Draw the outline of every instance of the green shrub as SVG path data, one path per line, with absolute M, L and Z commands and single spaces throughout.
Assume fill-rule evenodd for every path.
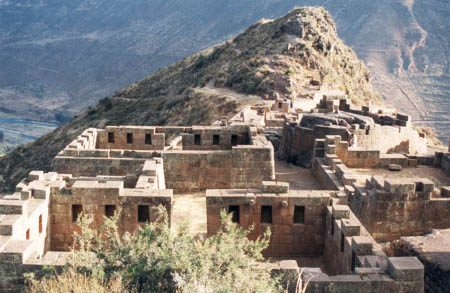
M 126 233 L 120 237 L 117 214 L 113 219 L 105 218 L 105 224 L 99 231 L 88 228 L 93 219 L 85 217 L 80 218 L 78 223 L 83 234 L 76 234 L 76 245 L 79 249 L 75 251 L 70 265 L 63 274 L 52 278 L 33 282 L 32 288 L 45 287 L 74 274 L 94 287 L 100 285 L 106 288 L 122 288 L 130 292 L 281 292 L 277 281 L 271 277 L 269 269 L 262 267 L 257 263 L 263 259 L 261 251 L 269 246 L 270 230 L 255 241 L 249 240 L 247 236 L 250 231 L 241 228 L 231 221 L 231 216 L 222 211 L 220 228 L 214 236 L 207 238 L 190 235 L 189 225 L 185 223 L 179 226 L 176 231 L 171 231 L 167 214 L 164 209 L 159 208 L 155 211 L 159 216 L 157 223 L 150 223 L 140 229 L 135 233 Z M 107 292 L 99 290 L 94 292 Z

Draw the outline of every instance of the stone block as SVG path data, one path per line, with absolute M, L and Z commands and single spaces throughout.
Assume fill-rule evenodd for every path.
M 416 159 L 408 159 L 408 166 L 411 167 L 417 167 L 418 163 L 418 160 Z
M 355 253 L 356 255 L 360 256 L 371 255 L 373 250 L 373 244 L 369 237 L 361 236 L 355 236 L 353 237 L 352 238 L 352 249 Z
M 350 216 L 350 208 L 346 205 L 334 205 L 332 209 L 332 214 L 335 219 L 348 219 Z
M 341 228 L 343 232 L 346 237 L 357 236 L 361 235 L 360 234 L 360 228 L 361 228 L 360 224 L 357 220 L 349 219 L 343 219 Z
M 384 184 L 384 189 L 390 193 L 407 194 L 415 191 L 415 185 L 413 182 L 409 182 L 401 179 L 386 178 Z
M 44 179 L 44 172 L 42 171 L 31 171 L 28 176 L 28 179 L 29 181 L 42 180 Z
M 422 263 L 415 257 L 388 257 L 387 269 L 392 278 L 398 281 L 418 281 L 423 280 L 424 276 L 424 267 Z
M 266 193 L 274 193 L 278 194 L 283 193 L 288 193 L 289 189 L 289 183 L 287 182 L 282 182 L 268 181 L 264 181 L 262 182 L 263 188 L 263 192 Z
M 397 119 L 404 121 L 411 121 L 411 115 L 407 115 L 398 113 L 397 116 L 396 114 Z
M 397 164 L 389 164 L 388 166 L 388 170 L 393 171 L 400 171 L 402 170 L 402 166 Z
M 441 197 L 450 198 L 450 186 L 445 186 L 447 187 L 441 187 Z

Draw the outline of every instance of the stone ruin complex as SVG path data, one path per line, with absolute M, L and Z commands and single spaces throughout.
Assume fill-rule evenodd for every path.
M 34 171 L 18 185 L 15 192 L 0 199 L 0 291 L 14 291 L 22 287 L 24 272 L 40 273 L 45 265 L 63 266 L 73 243 L 74 232 L 80 231 L 75 221 L 80 213 L 93 215 L 95 227 L 101 227 L 105 216 L 111 216 L 120 208 L 120 232 L 131 231 L 155 218 L 152 208 L 161 205 L 167 209 L 171 225 L 176 225 L 179 207 L 190 194 L 199 194 L 205 210 L 192 208 L 191 213 L 198 213 L 206 229 L 196 232 L 211 235 L 218 229 L 221 209 L 233 213 L 233 221 L 244 227 L 255 226 L 250 238 L 255 239 L 270 227 L 272 234 L 270 246 L 264 253 L 275 274 L 283 272 L 295 279 L 298 267 L 306 267 L 303 277 L 311 280 L 307 292 L 424 292 L 425 288 L 441 288 L 444 293 L 442 278 L 450 274 L 450 266 L 441 265 L 439 257 L 425 260 L 422 252 L 407 245 L 419 236 L 431 229 L 450 229 L 450 153 L 446 151 L 427 154 L 426 137 L 413 130 L 409 116 L 364 108 L 355 111 L 345 97 L 323 95 L 316 99 L 277 100 L 249 106 L 229 121 L 219 121 L 208 127 L 200 126 L 185 127 L 109 126 L 104 129 L 87 129 L 53 159 L 53 172 Z M 348 146 L 351 133 L 358 138 L 356 146 Z M 450 254 L 450 242 L 436 253 Z M 306 169 L 295 165 L 311 167 Z

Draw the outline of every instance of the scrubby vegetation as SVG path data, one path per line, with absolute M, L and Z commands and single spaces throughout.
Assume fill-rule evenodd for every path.
M 231 216 L 222 211 L 220 228 L 214 237 L 206 238 L 190 235 L 187 224 L 181 225 L 175 232 L 170 229 L 167 215 L 161 207 L 156 211 L 161 216 L 157 223 L 149 223 L 133 234 L 119 235 L 117 214 L 113 219 L 105 218 L 105 224 L 99 233 L 88 227 L 92 219 L 80 217 L 79 222 L 82 233 L 77 235 L 76 242 L 78 249 L 73 251 L 73 256 L 68 266 L 63 273 L 50 276 L 41 280 L 31 280 L 30 291 L 33 292 L 179 292 L 283 292 L 278 280 L 271 277 L 269 268 L 260 265 L 259 261 L 263 259 L 261 252 L 269 245 L 270 231 L 254 242 L 247 238 L 248 231 L 231 222 Z

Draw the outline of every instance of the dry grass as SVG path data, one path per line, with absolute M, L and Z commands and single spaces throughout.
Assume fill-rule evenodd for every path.
M 30 283 L 29 292 L 34 293 L 84 293 L 88 292 L 97 293 L 117 293 L 128 292 L 123 288 L 121 278 L 117 278 L 106 284 L 99 281 L 95 278 L 82 274 L 76 272 L 72 269 L 68 269 L 68 270 L 51 278 L 44 278 L 40 280 L 31 280 Z
M 306 290 L 309 283 L 311 279 L 312 278 L 308 278 L 305 282 L 302 277 L 304 269 L 301 270 L 297 269 L 298 278 L 296 286 L 296 293 L 306 293 Z

